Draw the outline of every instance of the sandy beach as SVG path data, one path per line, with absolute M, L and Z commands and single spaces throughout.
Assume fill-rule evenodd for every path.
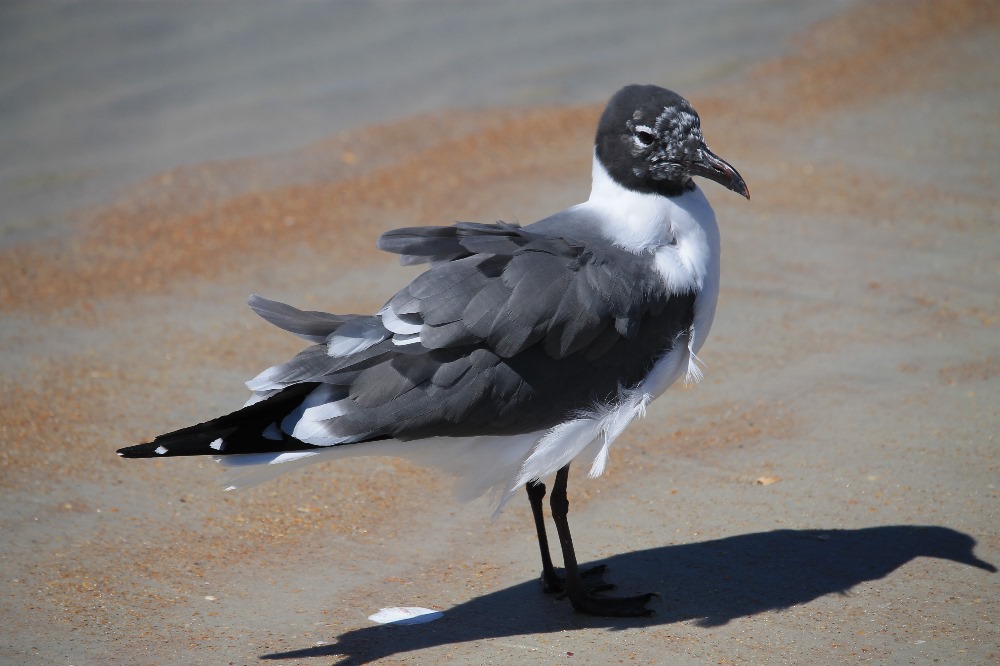
M 491 524 L 488 502 L 452 502 L 450 480 L 393 459 L 360 459 L 307 469 L 240 493 L 222 493 L 218 466 L 203 460 L 120 461 L 114 449 L 239 407 L 247 397 L 244 380 L 301 349 L 302 342 L 258 320 L 243 303 L 252 291 L 308 309 L 363 313 L 379 307 L 412 272 L 373 247 L 378 234 L 390 228 L 465 220 L 531 220 L 587 198 L 594 125 L 608 91 L 504 103 L 486 97 L 464 109 L 445 96 L 426 109 L 334 129 L 322 139 L 302 135 L 271 156 L 238 156 L 159 168 L 114 200 L 72 199 L 87 209 L 70 230 L 0 245 L 0 493 L 0 608 L 4 626 L 0 662 L 14 664 L 927 664 L 1000 662 L 1000 460 L 1000 194 L 1000 12 L 995 2 L 857 2 L 795 29 L 773 54 L 684 90 L 700 113 L 709 144 L 742 172 L 753 194 L 751 203 L 706 182 L 723 234 L 723 282 L 716 324 L 703 350 L 707 378 L 695 388 L 670 390 L 614 445 L 607 474 L 594 481 L 577 469 L 570 481 L 571 520 L 581 562 L 605 562 L 621 594 L 656 590 L 653 617 L 627 620 L 586 617 L 540 592 L 536 544 L 526 501 L 514 502 Z M 445 613 L 437 622 L 409 627 L 375 625 L 366 617 L 391 606 L 423 606 Z

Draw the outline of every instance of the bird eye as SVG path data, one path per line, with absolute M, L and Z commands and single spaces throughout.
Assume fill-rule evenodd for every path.
M 651 132 L 645 130 L 636 130 L 635 135 L 636 138 L 642 145 L 647 146 L 651 145 L 655 140 L 655 135 Z

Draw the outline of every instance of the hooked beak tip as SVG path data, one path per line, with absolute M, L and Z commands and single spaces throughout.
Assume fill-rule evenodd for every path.
M 744 181 L 740 178 L 738 183 L 739 187 L 732 188 L 735 192 L 745 197 L 749 201 L 751 198 L 750 193 L 748 187 Z
M 703 161 L 693 164 L 692 174 L 702 176 L 714 181 L 750 200 L 749 189 L 745 181 L 732 165 L 716 155 L 706 147 L 703 147 Z

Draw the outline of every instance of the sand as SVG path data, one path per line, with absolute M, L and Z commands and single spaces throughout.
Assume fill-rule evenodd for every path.
M 391 459 L 356 460 L 305 470 L 238 494 L 219 492 L 217 466 L 201 460 L 122 461 L 113 449 L 239 406 L 246 394 L 240 382 L 300 348 L 299 341 L 258 321 L 242 304 L 250 290 L 310 308 L 363 312 L 378 306 L 410 272 L 372 248 L 383 229 L 449 220 L 532 219 L 586 197 L 596 104 L 436 114 L 347 131 L 280 160 L 206 164 L 165 171 L 106 208 L 79 235 L 0 249 L 2 388 L 0 435 L 2 661 L 14 664 L 640 663 L 698 664 L 993 663 L 1000 660 L 996 619 L 1000 615 L 997 444 L 1000 371 L 999 117 L 1000 12 L 990 2 L 869 2 L 799 33 L 789 53 L 691 96 L 713 148 L 739 168 L 751 187 L 752 203 L 706 183 L 724 234 L 723 286 L 716 324 L 704 351 L 707 379 L 691 390 L 673 389 L 616 443 L 604 478 L 571 475 L 571 519 L 581 561 L 605 561 L 622 592 L 658 591 L 649 619 L 620 620 L 584 617 L 539 592 L 537 553 L 526 502 L 514 502 L 494 524 L 486 501 L 455 504 L 448 479 Z M 421 606 L 445 612 L 437 622 L 409 627 L 375 626 L 366 617 L 388 606 Z

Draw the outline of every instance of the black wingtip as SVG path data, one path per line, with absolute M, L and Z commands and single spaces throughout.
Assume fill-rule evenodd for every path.
M 117 455 L 123 458 L 142 458 L 157 457 L 161 455 L 156 451 L 160 446 L 153 443 L 142 444 L 125 447 L 117 450 Z

